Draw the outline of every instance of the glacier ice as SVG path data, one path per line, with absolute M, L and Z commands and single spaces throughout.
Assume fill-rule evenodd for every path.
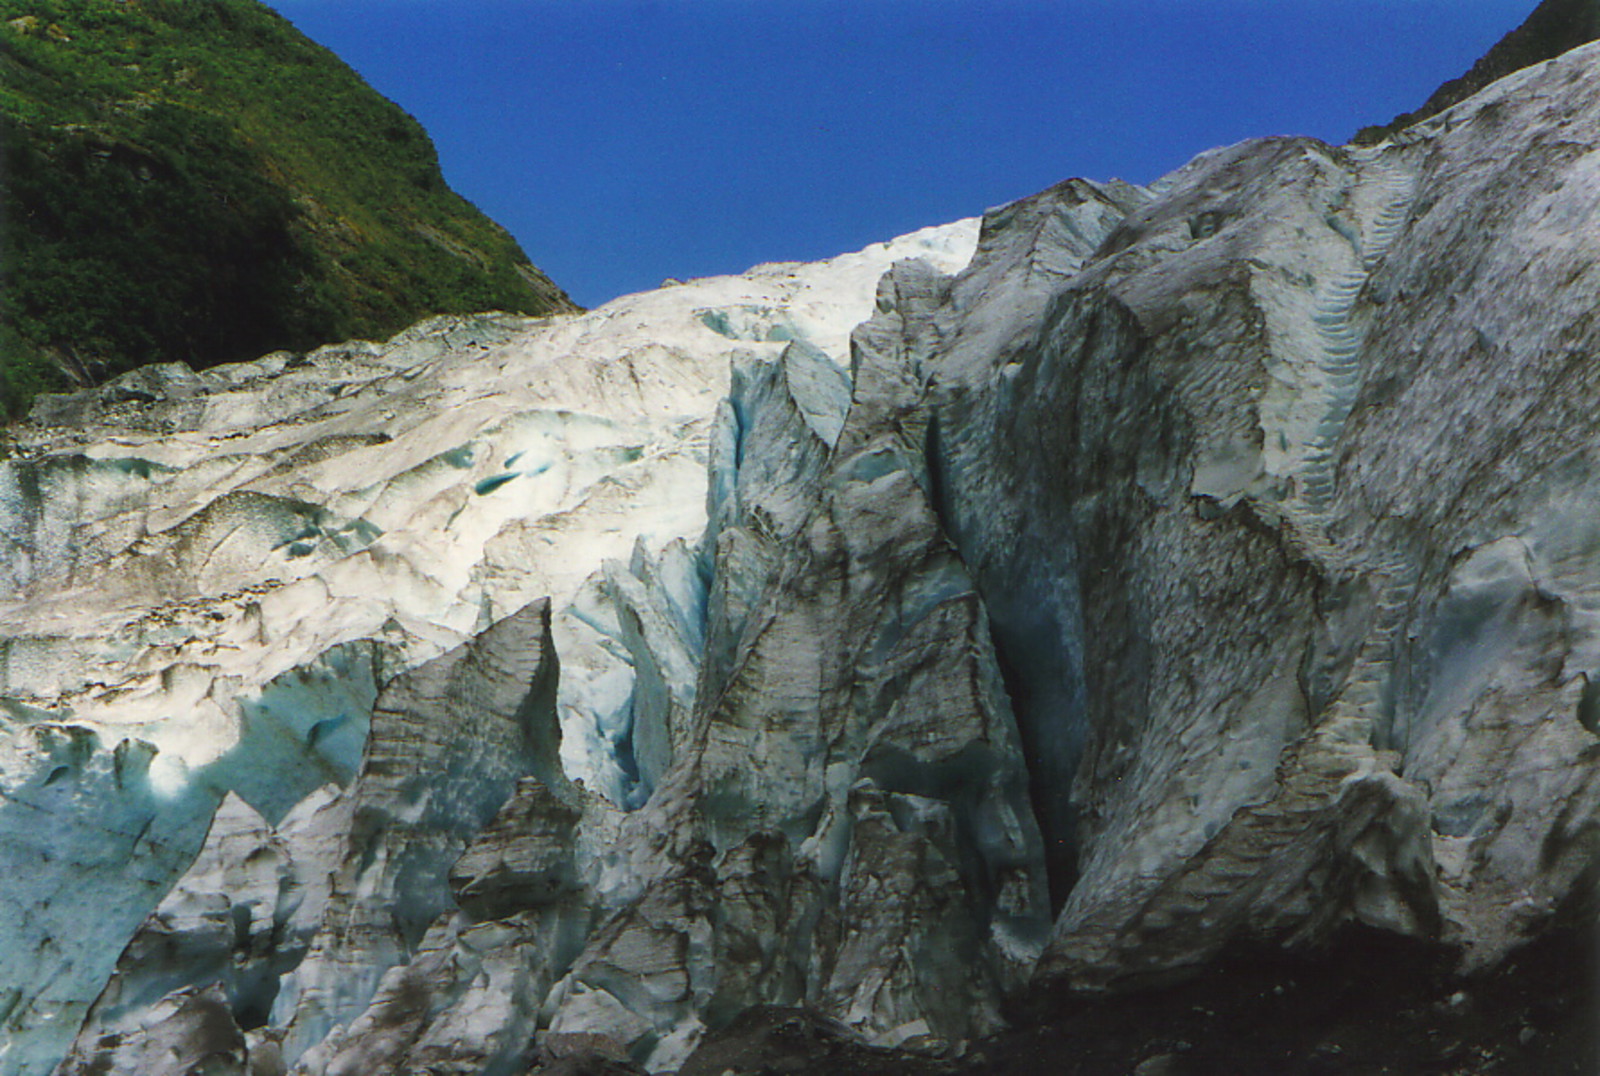
M 22 943 L 0 954 L 1 1074 L 186 1063 L 203 1040 L 228 1064 L 280 1075 L 435 1070 L 501 1074 L 586 1052 L 667 1072 L 752 1005 L 806 1006 L 866 1042 L 950 1053 L 1001 1026 L 1006 999 L 1046 985 L 1095 994 L 1195 973 L 1237 946 L 1312 948 L 1352 925 L 1437 946 L 1467 969 L 1497 968 L 1522 944 L 1592 911 L 1600 853 L 1600 599 L 1594 335 L 1600 45 L 1524 72 L 1375 148 L 1267 138 L 1210 152 L 1149 188 L 1074 180 L 986 215 L 815 265 L 774 265 L 625 298 L 588 314 L 536 322 L 499 315 L 432 320 L 386 343 L 352 343 L 195 374 L 156 368 L 128 385 L 43 401 L 0 469 L 0 513 L 11 548 L 0 581 L 0 823 L 6 927 Z
M 236 797 L 277 828 L 296 822 L 296 807 L 355 780 L 380 682 L 432 660 L 539 597 L 554 601 L 553 631 L 566 665 L 560 699 L 565 767 L 598 794 L 637 807 L 664 765 L 669 723 L 691 703 L 704 582 L 705 464 L 710 421 L 734 363 L 775 357 L 797 340 L 842 367 L 850 329 L 871 311 L 874 281 L 897 258 L 921 255 L 955 270 L 971 255 L 975 220 L 896 239 L 822 265 L 778 264 L 626 298 L 586 315 L 540 322 L 504 316 L 433 319 L 381 344 L 356 342 L 192 374 L 177 366 L 141 371 L 104 390 L 41 400 L 32 432 L 0 466 L 0 516 L 9 550 L 0 573 L 0 691 L 6 698 L 4 780 L 9 944 L 0 962 L 6 1012 L 0 1071 L 45 1072 L 65 1049 L 129 939 L 197 855 L 217 804 Z M 706 327 L 707 314 L 783 309 L 788 340 L 733 340 Z M 44 846 L 32 819 L 43 811 L 60 822 Z M 638 737 L 646 765 L 618 768 Z M 137 866 L 124 876 L 106 867 L 125 860 Z

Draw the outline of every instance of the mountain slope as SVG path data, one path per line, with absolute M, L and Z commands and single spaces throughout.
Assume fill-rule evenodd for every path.
M 431 142 L 416 121 L 367 86 L 343 63 L 254 0 L 0 0 L 0 201 L 5 206 L 0 296 L 0 408 L 15 416 L 36 391 L 88 384 L 149 361 L 181 361 L 198 368 L 282 348 L 303 349 L 334 339 L 387 336 L 426 314 L 496 309 L 538 315 L 575 309 L 565 295 L 533 267 L 511 237 L 445 185 Z
M 1363 129 L 1354 140 L 1360 144 L 1374 144 L 1403 129 L 1445 111 L 1507 75 L 1553 58 L 1600 37 L 1600 0 L 1543 0 L 1524 23 L 1500 40 L 1463 75 L 1444 84 L 1417 110 L 1397 117 L 1387 125 L 1376 125 Z

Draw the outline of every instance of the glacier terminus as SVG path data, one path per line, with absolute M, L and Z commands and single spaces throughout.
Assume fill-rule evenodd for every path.
M 1595 919 L 1600 827 L 1600 45 L 1526 69 L 1372 146 L 1266 138 L 1212 151 L 1148 187 L 1076 179 L 985 214 L 831 259 L 667 285 L 578 315 L 434 317 L 384 342 L 355 341 L 208 369 L 148 366 L 92 390 L 42 397 L 7 437 L 0 489 L 0 1075 L 436 1073 L 515 1076 L 596 1058 L 657 1073 L 705 1071 L 717 1035 L 754 1011 L 804 1010 L 853 1044 L 955 1071 L 1017 1020 L 1019 1000 L 1053 991 L 1095 1000 L 1198 979 L 1240 951 L 1313 952 L 1350 934 L 1427 948 L 1466 984 Z

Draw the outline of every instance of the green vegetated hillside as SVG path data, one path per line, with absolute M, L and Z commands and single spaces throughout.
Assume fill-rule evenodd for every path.
M 386 336 L 426 314 L 497 309 L 539 314 L 575 309 L 565 294 L 532 266 L 513 238 L 445 185 L 430 138 L 413 118 L 370 88 L 348 67 L 257 0 L 0 0 L 0 403 L 6 415 L 17 416 L 35 393 L 91 383 L 147 362 L 180 360 L 199 367 L 346 338 Z

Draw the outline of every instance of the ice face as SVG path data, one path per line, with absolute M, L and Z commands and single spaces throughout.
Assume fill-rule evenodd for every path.
M 126 738 L 109 747 L 92 729 L 44 721 L 30 713 L 27 724 L 9 724 L 10 746 L 0 763 L 0 850 L 9 865 L 0 876 L 0 979 L 7 1032 L 0 1040 L 0 1071 L 21 1073 L 48 1072 L 66 1049 L 130 936 L 198 852 L 218 797 L 207 788 L 188 786 L 175 791 L 156 788 L 149 769 L 156 752 L 145 742 Z
M 0 469 L 0 509 L 11 545 L 0 608 L 0 828 L 5 924 L 0 1073 L 45 1073 L 98 992 L 78 1050 L 85 1073 L 156 1055 L 214 1017 L 228 1057 L 271 1001 L 248 1041 L 310 1075 L 359 1071 L 517 1071 L 532 1035 L 553 1052 L 598 1034 L 656 1070 L 678 1065 L 710 1024 L 759 1003 L 818 1008 L 875 1043 L 952 1049 L 997 1027 L 1003 997 L 1037 983 L 1100 991 L 1192 972 L 1235 944 L 1316 945 L 1351 923 L 1452 946 L 1485 968 L 1587 905 L 1600 853 L 1598 489 L 1595 220 L 1600 45 L 1546 64 L 1371 151 L 1271 138 L 1211 152 L 1151 190 L 1073 181 L 990 214 L 971 268 L 948 277 L 974 236 L 970 223 L 813 266 L 777 265 L 625 298 L 582 317 L 438 319 L 384 344 L 357 343 L 195 375 L 169 368 L 141 374 L 140 389 L 47 400 Z M 102 992 L 117 947 L 166 893 L 129 954 L 172 925 L 199 967 L 215 968 L 219 927 L 276 939 L 289 967 L 247 959 L 213 989 L 128 964 Z M 214 869 L 237 845 L 261 852 L 260 872 Z
M 0 964 L 5 1016 L 0 1073 L 44 1073 L 61 1053 L 127 939 L 193 860 L 218 802 L 231 793 L 271 824 L 291 825 L 308 799 L 350 783 L 366 750 L 373 701 L 382 682 L 443 654 L 534 599 L 549 596 L 561 665 L 562 761 L 574 778 L 620 806 L 646 802 L 694 697 L 706 599 L 706 460 L 715 411 L 735 361 L 774 359 L 797 340 L 837 372 L 813 377 L 837 403 L 851 329 L 871 312 L 875 280 L 897 258 L 920 256 L 956 269 L 976 243 L 976 221 L 965 221 L 816 265 L 773 265 L 624 298 L 583 316 L 537 321 L 500 316 L 433 319 L 383 343 L 355 342 L 203 372 L 142 373 L 137 396 L 115 391 L 47 399 L 0 469 L 0 531 L 9 545 L 0 572 L 0 694 L 7 698 L 0 766 L 4 912 L 16 920 Z M 782 325 L 744 333 L 753 311 L 783 311 Z M 47 843 L 29 818 L 54 818 Z

